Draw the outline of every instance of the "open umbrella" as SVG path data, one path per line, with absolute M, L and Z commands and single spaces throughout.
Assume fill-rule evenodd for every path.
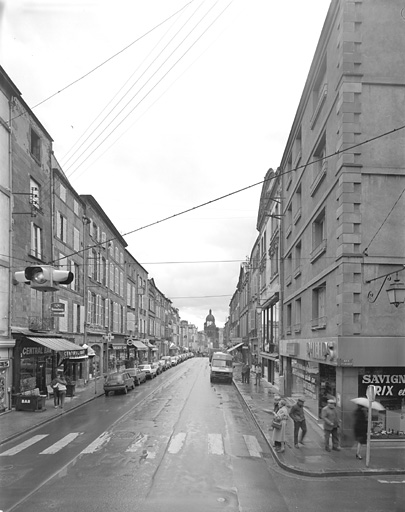
M 350 400 L 357 405 L 360 405 L 364 407 L 369 407 L 369 402 L 368 398 L 364 397 L 360 397 L 356 398 Z M 380 403 L 376 401 L 372 401 L 371 405 L 372 409 L 379 411 L 384 411 L 385 409 Z

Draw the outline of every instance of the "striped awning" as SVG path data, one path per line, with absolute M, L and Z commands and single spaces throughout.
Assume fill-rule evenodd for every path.
M 72 342 L 62 338 L 34 337 L 27 337 L 27 339 L 45 347 L 49 349 L 58 352 L 65 359 L 82 359 L 87 358 L 86 349 Z M 26 350 L 30 347 L 26 347 L 25 350 Z

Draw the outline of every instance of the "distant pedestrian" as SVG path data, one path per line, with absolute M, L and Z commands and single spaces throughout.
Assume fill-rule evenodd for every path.
M 53 391 L 54 405 L 54 409 L 58 408 L 59 404 L 59 398 L 58 383 L 58 379 L 56 376 L 51 382 L 51 386 Z
M 250 371 L 251 369 L 249 363 L 246 363 L 247 368 L 246 369 L 246 383 L 250 383 Z
M 338 432 L 339 425 L 339 421 L 338 414 L 335 407 L 336 405 L 336 400 L 333 398 L 327 400 L 327 404 L 322 410 L 321 416 L 324 422 L 324 429 L 325 451 L 331 451 L 329 440 L 332 436 L 332 450 L 340 451 Z
M 277 395 L 275 395 L 274 400 L 274 413 L 276 414 L 278 411 L 280 407 L 280 403 L 281 397 Z
M 298 398 L 297 402 L 291 409 L 289 414 L 292 419 L 294 423 L 294 444 L 295 448 L 299 448 L 299 443 L 304 444 L 303 440 L 307 432 L 306 420 L 305 419 L 304 408 L 303 408 L 305 400 L 302 398 Z M 300 429 L 301 433 L 299 440 L 298 438 Z
M 243 363 L 242 366 L 242 383 L 246 383 L 247 381 L 247 369 L 248 365 L 245 363 Z
M 354 426 L 353 424 L 354 432 L 354 436 L 357 442 L 356 457 L 358 459 L 362 459 L 361 453 L 361 446 L 367 444 L 367 435 L 368 423 L 366 415 L 366 410 L 368 410 L 359 404 L 354 412 Z
M 62 410 L 64 409 L 64 405 L 67 389 L 67 382 L 63 374 L 63 372 L 58 372 L 58 374 L 56 378 L 57 383 L 57 387 L 59 398 L 59 406 Z
M 277 412 L 274 416 L 273 421 L 279 421 L 281 424 L 281 428 L 273 428 L 273 434 L 272 438 L 275 448 L 276 452 L 281 453 L 285 452 L 285 447 L 286 427 L 289 416 L 288 410 L 285 399 L 280 399 L 279 404 L 279 408 Z
M 258 364 L 256 366 L 256 385 L 260 385 L 262 375 L 262 371 L 261 366 L 262 365 Z

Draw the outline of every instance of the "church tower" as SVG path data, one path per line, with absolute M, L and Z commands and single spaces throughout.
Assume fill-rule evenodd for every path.
M 204 332 L 207 338 L 209 348 L 218 349 L 219 347 L 219 328 L 216 327 L 215 322 L 215 318 L 212 314 L 212 310 L 210 309 L 205 321 L 204 326 Z

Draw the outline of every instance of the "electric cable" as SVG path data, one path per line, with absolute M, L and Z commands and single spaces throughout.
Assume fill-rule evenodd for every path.
M 301 165 L 287 171 L 282 172 L 278 171 L 273 176 L 224 195 L 208 201 L 156 221 L 150 223 L 122 234 L 121 236 L 124 237 L 137 232 L 185 214 L 208 205 L 250 189 L 261 184 L 271 181 L 284 175 L 289 174 L 298 170 L 333 157 L 365 144 L 369 143 L 386 136 L 399 131 L 405 129 L 405 125 L 395 128 L 371 138 L 341 150 L 339 150 L 324 157 Z M 64 257 L 70 257 L 85 251 L 86 250 L 97 247 L 103 244 L 116 240 L 117 237 L 113 237 L 109 239 L 80 250 L 74 252 Z M 60 261 L 56 259 L 53 262 Z
M 168 70 L 156 83 L 123 118 L 118 125 L 113 128 L 109 134 L 105 137 L 103 139 L 70 174 L 71 177 L 77 170 L 80 166 L 84 164 L 99 147 L 104 143 L 133 112 L 151 93 L 160 83 L 185 56 L 203 36 L 219 18 L 229 7 L 233 2 L 235 0 L 231 0 L 231 1 L 197 38 L 191 45 L 175 62 Z M 162 66 L 154 73 L 153 72 L 152 78 Z M 97 138 L 106 130 L 104 129 L 101 133 Z M 142 86 L 140 90 L 142 90 L 144 86 Z M 123 109 L 118 113 L 120 114 Z M 176 47 L 175 51 L 176 51 L 178 47 Z M 117 116 L 113 119 L 114 121 Z M 171 56 L 174 52 L 172 52 Z
M 100 68 L 138 42 L 154 31 L 175 16 L 183 10 L 190 4 L 196 0 L 191 0 L 177 11 L 161 22 L 148 31 L 125 47 L 98 65 L 94 68 L 56 92 L 51 95 L 29 109 L 32 110 L 43 104 L 62 92 L 66 90 L 72 86 L 85 78 Z M 18 115 L 10 119 L 10 122 L 24 114 L 27 110 L 25 110 Z
M 203 0 L 197 8 L 185 22 L 148 66 L 126 92 L 114 105 L 80 145 L 76 151 L 78 151 L 88 140 L 121 102 L 137 84 L 150 68 L 162 54 L 174 39 L 201 7 L 205 0 Z M 64 164 L 65 172 L 69 170 L 102 134 L 108 127 L 108 124 L 87 147 L 76 158 L 70 165 L 66 166 L 67 162 L 75 156 L 75 152 Z M 137 92 L 112 120 L 112 123 L 133 100 L 142 89 L 141 87 Z M 145 60 L 149 57 L 156 47 L 157 45 L 155 46 L 137 69 L 138 70 Z M 204 18 L 203 17 L 188 35 L 201 23 Z M 153 74 L 146 82 L 143 87 L 155 76 Z M 169 55 L 160 67 L 164 65 L 170 57 L 172 55 Z M 74 171 L 68 176 L 71 176 L 76 171 Z M 131 78 L 135 73 L 135 71 L 131 76 Z M 158 68 L 157 72 L 161 68 Z M 181 44 L 185 41 L 183 40 Z

